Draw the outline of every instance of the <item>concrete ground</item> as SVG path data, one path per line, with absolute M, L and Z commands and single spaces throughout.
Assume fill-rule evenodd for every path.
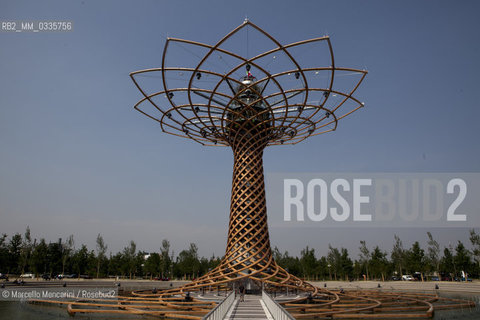
M 480 294 L 480 281 L 466 282 L 434 281 L 423 282 L 415 281 L 388 281 L 384 282 L 378 281 L 355 281 L 351 282 L 343 281 L 317 281 L 319 282 L 310 281 L 311 284 L 321 288 L 326 284 L 326 289 L 370 289 L 393 290 L 412 290 L 424 292 L 432 292 L 436 290 L 435 286 L 437 283 L 439 292 L 452 292 Z M 40 288 L 58 286 L 62 286 L 65 282 L 67 286 L 90 287 L 111 287 L 119 284 L 122 289 L 127 291 L 131 290 L 154 289 L 165 289 L 179 287 L 191 281 L 179 281 L 175 280 L 171 281 L 139 280 L 120 280 L 116 281 L 111 279 L 74 279 L 52 280 L 46 281 L 42 279 L 24 279 L 25 283 L 24 285 L 33 288 Z M 13 280 L 7 282 L 2 282 L 7 287 L 14 287 Z M 377 288 L 380 283 L 381 288 Z
M 436 290 L 435 286 L 437 283 L 439 292 L 452 292 L 480 294 L 480 281 L 468 282 L 435 281 L 422 282 L 418 281 L 388 281 L 384 282 L 378 281 L 355 281 L 351 282 L 343 281 L 321 281 L 316 282 L 308 282 L 318 287 L 323 288 L 326 283 L 327 289 L 367 289 L 396 290 L 400 291 L 405 290 L 411 290 L 423 292 L 432 292 Z M 377 288 L 380 283 L 381 288 Z
M 190 282 L 191 281 L 166 281 L 144 280 L 120 280 L 116 281 L 111 279 L 70 279 L 54 280 L 32 279 L 23 279 L 24 284 L 20 285 L 14 284 L 14 278 L 7 282 L 0 282 L 7 288 L 23 286 L 22 287 L 36 288 L 59 287 L 63 286 L 64 284 L 68 287 L 115 287 L 119 285 L 119 287 L 126 291 L 137 290 L 146 290 L 155 288 L 158 289 L 166 289 L 179 287 Z

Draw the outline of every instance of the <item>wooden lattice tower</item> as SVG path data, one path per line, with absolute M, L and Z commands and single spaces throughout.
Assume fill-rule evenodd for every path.
M 272 254 L 269 238 L 262 157 L 264 148 L 271 145 L 295 144 L 311 136 L 335 130 L 339 120 L 362 107 L 362 103 L 352 96 L 366 75 L 366 70 L 335 67 L 332 47 L 328 36 L 306 40 L 283 46 L 270 35 L 247 19 L 244 23 L 225 36 L 214 46 L 181 39 L 168 38 L 164 49 L 161 68 L 143 70 L 131 73 L 131 78 L 145 97 L 134 106 L 138 111 L 159 122 L 163 131 L 178 136 L 191 139 L 204 145 L 229 146 L 233 149 L 234 160 L 230 216 L 226 254 L 218 267 L 186 286 L 185 290 L 224 284 L 246 278 L 271 286 L 284 286 L 316 292 L 316 289 L 290 274 L 275 263 Z M 274 47 L 251 58 L 244 57 L 223 47 L 227 40 L 233 37 L 244 28 L 250 28 L 265 37 Z M 206 50 L 193 67 L 167 67 L 168 48 L 173 44 Z M 329 65 L 308 67 L 300 64 L 290 52 L 298 47 L 318 44 L 325 45 Z M 333 88 L 335 72 L 358 76 L 347 92 Z M 275 72 L 269 70 L 261 63 L 270 57 L 274 59 L 279 55 L 284 55 L 292 67 Z M 161 77 L 161 90 L 148 91 L 139 81 L 148 77 Z M 207 67 L 216 56 L 224 60 L 230 59 L 230 68 L 226 73 Z M 319 74 L 326 75 L 323 87 L 310 84 Z M 170 84 L 169 78 L 178 82 L 178 77 L 185 79 L 183 85 Z M 210 84 L 204 87 L 199 86 L 206 77 Z M 239 77 L 236 73 L 244 69 L 246 75 Z M 288 87 L 288 80 L 297 83 L 292 87 Z

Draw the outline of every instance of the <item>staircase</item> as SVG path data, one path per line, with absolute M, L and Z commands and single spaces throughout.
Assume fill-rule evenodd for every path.
M 226 315 L 228 316 L 224 319 L 254 319 L 252 320 L 261 319 L 272 319 L 269 312 L 266 308 L 261 302 L 262 297 L 259 295 L 245 295 L 245 300 L 246 301 L 242 302 L 237 299 L 236 304 L 232 311 L 230 315 Z

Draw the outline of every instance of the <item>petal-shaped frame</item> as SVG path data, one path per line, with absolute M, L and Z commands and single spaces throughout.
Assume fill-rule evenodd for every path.
M 159 122 L 163 131 L 178 136 L 191 139 L 203 145 L 229 146 L 231 138 L 227 129 L 232 122 L 227 116 L 228 113 L 238 115 L 230 106 L 235 103 L 244 104 L 238 97 L 246 89 L 255 90 L 256 85 L 271 83 L 277 88 L 276 92 L 263 96 L 263 92 L 255 92 L 259 98 L 249 105 L 261 102 L 266 108 L 255 115 L 257 118 L 265 113 L 269 115 L 264 122 L 268 122 L 274 129 L 269 132 L 268 145 L 291 144 L 299 143 L 308 137 L 336 130 L 339 120 L 349 115 L 363 106 L 353 95 L 367 74 L 366 70 L 336 67 L 331 42 L 328 36 L 305 40 L 286 45 L 282 45 L 269 34 L 251 22 L 247 20 L 242 24 L 234 29 L 213 46 L 193 41 L 168 37 L 164 48 L 161 67 L 133 72 L 129 75 L 144 97 L 134 108 L 149 117 Z M 247 26 L 251 26 L 276 46 L 272 49 L 248 59 L 236 53 L 220 48 L 225 41 Z M 330 56 L 330 66 L 301 67 L 288 50 L 316 42 L 326 42 Z M 176 43 L 208 50 L 195 68 L 167 67 L 166 62 L 170 43 Z M 229 86 L 242 84 L 233 75 L 236 71 L 249 65 L 266 75 L 238 93 L 223 92 L 219 89 L 222 83 L 227 82 Z M 279 52 L 285 54 L 291 61 L 294 68 L 275 73 L 268 72 L 259 62 L 261 58 Z M 215 53 L 220 53 L 234 58 L 241 62 L 225 73 L 220 70 L 211 70 L 204 67 L 205 61 Z M 358 82 L 347 92 L 336 91 L 334 87 L 335 71 L 342 71 L 358 74 Z M 136 76 L 160 72 L 162 89 L 153 93 L 147 93 L 140 84 Z M 329 82 L 327 87 L 313 87 L 309 85 L 306 74 L 310 72 L 329 72 Z M 169 87 L 167 72 L 178 72 L 190 73 L 188 83 L 184 88 Z M 208 75 L 218 80 L 213 89 L 193 87 L 193 81 L 197 74 Z M 304 83 L 303 88 L 287 88 L 281 85 L 279 78 L 293 74 Z M 325 98 L 317 104 L 310 103 L 308 99 L 313 92 L 321 92 Z M 354 106 L 338 117 L 337 112 L 347 101 Z M 200 104 L 193 101 L 192 95 L 200 95 L 205 98 L 205 103 Z M 332 95 L 339 97 L 336 104 L 327 107 L 327 103 Z M 304 95 L 301 102 L 289 103 L 290 98 L 298 95 Z M 167 104 L 162 106 L 154 100 L 160 96 L 165 96 Z M 158 115 L 146 111 L 145 103 L 153 105 Z M 175 101 L 174 95 L 182 95 L 183 101 Z

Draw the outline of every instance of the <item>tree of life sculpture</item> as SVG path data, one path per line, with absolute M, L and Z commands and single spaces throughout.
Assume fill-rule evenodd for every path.
M 133 72 L 131 77 L 144 97 L 134 108 L 159 123 L 162 131 L 193 140 L 204 145 L 228 146 L 232 148 L 234 157 L 232 189 L 228 238 L 225 256 L 219 266 L 188 285 L 185 289 L 222 284 L 246 278 L 269 285 L 316 290 L 281 267 L 273 260 L 268 231 L 262 156 L 264 148 L 272 145 L 295 144 L 311 136 L 336 130 L 338 121 L 362 107 L 362 103 L 352 95 L 366 76 L 367 71 L 335 66 L 332 47 L 328 36 L 306 40 L 283 46 L 270 35 L 247 19 L 213 46 L 188 40 L 168 38 L 164 48 L 161 67 Z M 246 27 L 258 32 L 274 45 L 271 49 L 249 58 L 223 48 L 225 42 Z M 302 64 L 290 52 L 298 48 L 319 44 L 326 45 L 329 65 L 325 66 L 313 66 Z M 199 48 L 207 52 L 191 67 L 166 66 L 171 44 L 177 44 L 190 51 Z M 348 92 L 338 91 L 333 87 L 336 73 L 359 75 Z M 277 58 L 281 55 L 287 58 L 290 66 L 274 73 L 261 63 Z M 149 75 L 159 76 L 161 88 L 150 92 L 139 81 Z M 215 64 L 210 61 L 218 56 L 231 68 L 225 72 L 214 70 Z M 178 82 L 183 79 L 183 84 L 169 84 L 169 77 Z M 326 86 L 317 86 L 323 74 Z M 244 70 L 245 75 L 239 77 L 234 75 Z M 201 82 L 208 77 L 209 82 Z

